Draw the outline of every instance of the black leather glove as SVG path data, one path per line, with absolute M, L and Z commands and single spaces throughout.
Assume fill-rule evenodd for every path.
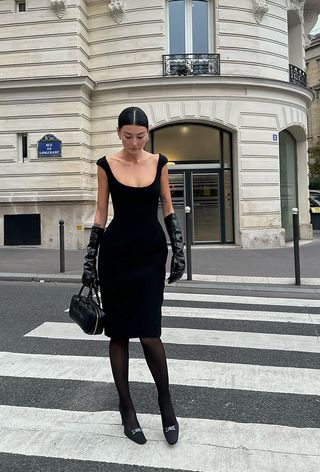
M 82 283 L 87 287 L 90 287 L 91 284 L 97 282 L 96 258 L 97 256 L 98 250 L 104 231 L 105 230 L 96 225 L 93 225 L 91 229 L 90 239 L 87 248 L 87 254 L 85 257 L 85 261 L 83 267 Z
M 171 270 L 170 275 L 168 279 L 168 283 L 170 284 L 180 279 L 184 273 L 185 265 L 185 260 L 183 250 L 183 242 L 182 233 L 175 213 L 171 213 L 166 217 L 164 219 L 167 231 L 170 239 L 172 250 Z

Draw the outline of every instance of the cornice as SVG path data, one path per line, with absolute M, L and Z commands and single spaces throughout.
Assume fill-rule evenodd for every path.
M 148 88 L 189 87 L 208 85 L 223 87 L 252 87 L 268 89 L 279 90 L 295 95 L 299 95 L 305 98 L 309 105 L 313 102 L 314 96 L 312 90 L 286 82 L 270 79 L 249 77 L 215 76 L 210 76 L 192 77 L 160 77 L 135 79 L 125 80 L 97 82 L 95 89 L 96 92 L 103 91 L 126 90 L 131 89 Z
M 292 84 L 288 82 L 262 78 L 247 77 L 217 76 L 165 77 L 143 78 L 112 81 L 105 81 L 95 82 L 85 75 L 78 77 L 37 78 L 25 79 L 10 79 L 0 80 L 0 90 L 10 90 L 63 87 L 83 87 L 90 93 L 95 92 L 123 90 L 130 90 L 146 88 L 163 88 L 172 87 L 177 88 L 181 87 L 192 88 L 196 86 L 201 86 L 224 87 L 228 88 L 235 87 L 253 87 L 281 91 L 304 97 L 307 102 L 311 104 L 314 97 L 312 90 Z
M 30 78 L 8 79 L 0 79 L 0 90 L 28 89 L 39 88 L 60 87 L 64 86 L 69 87 L 73 86 L 80 87 L 84 87 L 90 91 L 93 91 L 95 88 L 95 83 L 92 79 L 87 76 L 80 76 L 76 77 L 60 77 L 52 78 L 54 77 Z

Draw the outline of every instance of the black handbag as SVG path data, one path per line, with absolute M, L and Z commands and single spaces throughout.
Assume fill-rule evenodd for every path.
M 104 327 L 104 323 L 106 315 L 100 306 L 100 299 L 96 285 L 91 285 L 89 288 L 89 293 L 86 295 L 82 294 L 85 286 L 84 284 L 77 295 L 73 295 L 70 303 L 69 312 L 70 318 L 76 322 L 86 334 L 90 334 L 93 335 L 102 333 Z M 93 298 L 93 291 L 94 291 L 97 299 L 97 303 Z

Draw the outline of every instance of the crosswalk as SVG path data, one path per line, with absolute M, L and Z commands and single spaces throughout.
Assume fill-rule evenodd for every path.
M 137 340 L 131 341 L 130 377 L 136 397 L 138 417 L 148 440 L 142 448 L 125 438 L 120 422 L 110 365 L 100 348 L 106 341 L 105 336 L 86 336 L 65 314 L 63 319 L 41 322 L 23 335 L 25 339 L 51 346 L 51 352 L 0 352 L 0 379 L 29 392 L 25 400 L 15 392 L 13 400 L 0 405 L 0 453 L 52 460 L 52 470 L 93 472 L 97 470 L 132 472 L 194 471 L 201 472 L 320 472 L 320 300 L 181 293 L 172 291 L 165 294 L 162 338 L 166 346 L 171 384 L 181 431 L 178 444 L 172 448 L 167 445 L 162 434 L 160 417 L 156 408 L 153 382 Z M 53 462 L 59 459 L 59 469 Z

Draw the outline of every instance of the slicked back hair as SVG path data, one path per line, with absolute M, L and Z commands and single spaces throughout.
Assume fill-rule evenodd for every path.
M 136 107 L 128 107 L 121 112 L 118 118 L 118 129 L 120 130 L 123 126 L 128 125 L 135 125 L 144 127 L 148 130 L 149 127 L 148 118 L 144 111 L 140 108 Z

